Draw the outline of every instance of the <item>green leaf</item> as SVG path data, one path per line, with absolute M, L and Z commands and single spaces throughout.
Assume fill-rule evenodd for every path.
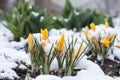
M 71 0 L 66 0 L 64 8 L 62 12 L 62 16 L 65 18 L 69 18 L 68 17 L 71 13 L 71 11 L 72 13 L 74 9 L 70 1 Z

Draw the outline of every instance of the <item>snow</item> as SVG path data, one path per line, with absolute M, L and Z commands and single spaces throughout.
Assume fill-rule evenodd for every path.
M 41 16 L 40 21 L 41 23 L 44 19 L 44 16 Z
M 39 14 L 40 13 L 34 12 L 32 12 L 33 15 L 37 17 Z
M 57 59 L 55 58 L 50 67 L 51 67 L 50 70 L 53 71 L 53 70 L 56 71 L 58 70 L 58 64 L 57 66 L 58 62 L 57 64 Z
M 25 52 L 23 48 L 24 48 L 26 43 L 27 43 L 27 40 L 21 38 L 21 41 L 19 42 L 12 41 L 14 36 L 13 35 L 9 30 L 2 25 L 3 21 L 1 24 L 0 22 L 0 79 L 4 78 L 8 78 L 13 80 L 15 78 L 19 78 L 19 77 L 13 69 L 14 68 L 15 68 L 19 65 L 15 62 L 19 62 L 20 63 L 21 61 L 26 63 L 28 65 L 32 64 L 31 63 L 29 57 L 29 55 Z M 20 49 L 22 50 L 19 50 Z
M 114 80 L 112 77 L 105 75 L 103 71 L 101 70 L 99 66 L 91 61 L 87 60 L 87 57 L 86 56 L 83 58 L 82 59 L 79 63 L 79 65 L 82 70 L 78 72 L 76 76 L 66 76 L 62 78 L 57 77 L 52 75 L 51 76 L 49 75 L 41 75 L 34 79 L 37 80 L 69 80 L 67 79 L 72 80 Z
M 89 60 L 88 61 L 86 56 L 83 58 L 82 59 L 79 63 L 78 65 L 80 66 L 80 70 L 81 68 L 82 70 L 78 72 L 76 77 L 77 77 L 78 80 L 109 80 L 107 79 L 112 80 L 113 80 L 113 78 L 109 78 L 111 77 L 105 75 L 104 73 L 98 65 Z M 88 76 L 87 77 L 86 79 L 86 74 L 87 75 L 90 75 Z M 97 77 L 95 77 L 96 74 Z
M 0 75 L 2 75 L 4 77 L 8 77 L 10 79 L 14 79 L 14 77 L 18 78 L 17 74 L 16 73 L 13 69 L 14 68 L 18 66 L 19 65 L 15 63 L 18 62 L 20 63 L 21 61 L 26 63 L 27 64 L 31 65 L 30 64 L 29 56 L 23 51 L 18 51 L 14 49 L 6 48 L 3 49 L 0 49 L 0 66 L 1 64 L 0 69 Z M 23 66 L 19 66 L 22 67 L 23 69 Z
M 23 69 L 27 69 L 27 67 L 21 64 L 19 67 L 19 68 Z
M 13 62 L 7 62 L 3 61 L 3 63 L 1 60 L 0 65 L 3 65 L 1 66 L 0 67 L 0 75 L 4 78 L 8 77 L 10 79 L 14 79 L 14 77 L 18 78 L 17 74 L 15 73 L 16 72 L 11 69 L 14 68 L 18 65 Z
M 114 48 L 114 54 L 112 54 L 120 59 L 120 49 L 116 48 Z
M 24 49 L 27 42 L 27 39 L 21 38 L 21 40 L 20 42 L 12 41 L 14 37 L 12 33 L 6 28 L 1 24 L 5 22 L 1 22 L 0 25 L 0 79 L 6 78 L 6 77 L 10 79 L 19 78 L 19 77 L 15 71 L 12 69 L 18 67 L 17 61 L 19 63 L 23 62 L 27 65 L 31 65 L 29 53 L 26 52 L 25 49 Z M 40 75 L 33 79 L 34 80 L 70 80 L 120 80 L 120 77 L 111 77 L 107 75 L 105 75 L 102 69 L 95 63 L 89 60 L 87 60 L 87 56 L 84 56 L 80 61 L 76 67 L 76 69 L 79 68 L 81 69 L 77 74 L 76 76 L 66 76 L 62 78 L 52 75 Z M 78 49 L 79 44 L 81 44 L 82 40 L 82 39 L 86 41 L 86 39 L 84 33 L 85 28 L 80 32 L 78 32 L 78 33 L 71 30 L 68 30 L 64 28 L 62 29 L 58 29 L 60 30 L 53 29 L 50 31 L 49 32 L 49 39 L 48 37 L 49 42 L 47 44 L 46 42 L 45 51 L 48 55 L 50 50 L 50 49 L 53 43 L 54 43 L 59 40 L 59 39 L 62 33 L 63 34 L 65 35 L 65 42 L 68 43 L 68 37 L 71 42 L 73 36 L 74 40 L 76 38 L 78 38 L 78 40 L 75 46 L 75 51 L 79 50 Z M 117 39 L 119 39 L 120 41 L 120 29 L 117 27 L 120 26 L 120 18 L 116 18 L 118 19 L 114 19 L 114 23 L 116 23 L 115 28 L 106 28 L 103 24 L 97 25 L 97 28 L 95 32 L 94 32 L 91 30 L 89 31 L 90 35 L 90 37 L 94 36 L 94 34 L 97 38 L 99 34 L 101 34 L 100 37 L 102 38 L 109 34 L 113 34 L 113 33 L 117 34 Z M 108 58 L 112 60 L 114 60 L 114 57 L 118 57 L 120 60 L 120 49 L 113 47 L 113 54 L 109 54 Z M 55 58 L 51 66 L 50 70 L 55 70 L 55 72 L 58 68 L 57 62 L 56 58 Z M 40 33 L 36 33 L 38 34 L 33 34 L 33 36 L 39 40 L 41 36 Z M 19 68 L 23 69 L 27 69 L 27 67 L 25 65 L 21 64 L 19 66 Z M 116 42 L 115 45 L 116 45 L 120 44 L 120 42 L 116 40 L 114 41 Z M 41 22 L 44 18 L 45 17 L 41 17 Z M 37 14 L 33 12 L 33 14 L 37 16 Z M 84 43 L 84 47 L 86 46 Z
M 53 75 L 42 75 L 38 76 L 35 80 L 62 80 L 58 77 Z
M 120 80 L 120 77 L 116 77 L 115 80 Z
M 0 24 L 0 38 L 1 36 L 0 41 L 2 40 L 5 41 L 13 40 L 14 37 L 12 33 L 11 34 L 11 30 L 10 32 L 7 28 L 5 28 L 3 24 L 5 24 L 5 22 L 3 20 Z

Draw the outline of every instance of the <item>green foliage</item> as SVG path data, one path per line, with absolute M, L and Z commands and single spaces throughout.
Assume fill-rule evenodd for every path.
M 71 11 L 72 13 L 74 9 L 70 1 L 71 0 L 66 0 L 65 5 L 65 6 L 62 12 L 62 15 L 64 18 L 68 18 L 71 13 Z
M 81 10 L 79 12 L 80 15 L 78 15 L 80 19 L 81 25 L 82 27 L 86 27 L 84 26 L 88 25 L 93 22 L 97 25 L 97 24 L 101 24 L 105 22 L 105 20 L 106 16 L 101 12 L 99 12 L 99 13 L 94 10 L 91 10 L 89 9 L 85 11 Z
M 105 20 L 107 19 L 111 27 L 112 25 L 113 27 L 112 18 L 110 17 L 105 16 L 102 12 L 96 12 L 95 10 L 91 10 L 89 9 L 85 10 L 85 11 L 81 9 L 79 10 L 77 10 L 73 9 L 73 7 L 69 0 L 66 0 L 66 4 L 62 12 L 63 19 L 64 18 L 69 20 L 66 22 L 65 23 L 65 27 L 69 28 L 67 29 L 72 29 L 76 28 L 78 32 L 81 28 L 82 28 L 86 26 L 87 25 L 88 25 L 93 22 L 97 25 L 100 24 L 104 24 Z
M 113 27 L 113 25 L 114 27 L 113 22 L 111 15 L 109 18 L 108 16 L 108 21 L 110 26 Z
M 63 21 L 62 21 L 58 18 L 57 17 L 52 15 L 48 12 L 46 11 L 48 10 L 40 10 L 39 14 L 39 18 L 35 21 L 37 22 L 38 21 L 39 26 L 42 28 L 47 28 L 49 30 L 53 28 L 58 28 L 56 29 L 61 28 L 62 28 L 63 24 L 64 25 Z M 43 19 L 42 20 L 42 18 L 43 18 Z M 40 22 L 39 23 L 39 21 L 40 21 Z
M 35 33 L 39 32 L 40 28 L 46 28 L 50 29 L 57 26 L 61 28 L 63 24 L 59 19 L 53 19 L 53 15 L 51 14 L 46 10 L 39 10 L 35 7 L 32 7 L 30 8 L 29 2 L 24 2 L 21 0 L 19 0 L 19 3 L 17 7 L 14 7 L 11 14 L 3 12 L 2 13 L 3 17 L 6 22 L 5 26 L 14 34 L 15 40 L 19 41 L 20 37 L 28 36 L 29 33 Z
M 110 17 L 107 18 L 103 13 L 94 11 L 95 10 L 85 10 L 87 11 L 79 10 L 75 10 L 70 2 L 70 0 L 66 0 L 65 6 L 62 12 L 62 17 L 53 16 L 53 15 L 46 10 L 40 10 L 35 7 L 30 7 L 29 2 L 23 2 L 23 0 L 19 0 L 19 2 L 18 6 L 14 7 L 12 10 L 11 14 L 3 12 L 2 11 L 2 15 L 4 19 L 6 22 L 5 26 L 13 33 L 16 40 L 19 41 L 20 37 L 24 37 L 28 36 L 29 33 L 38 33 L 41 28 L 45 29 L 44 28 L 50 29 L 55 28 L 59 29 L 60 28 L 64 28 L 64 27 L 68 29 L 72 29 L 76 28 L 77 31 L 81 30 L 81 28 L 86 27 L 84 26 L 91 24 L 89 23 L 93 22 L 97 25 L 98 24 L 105 23 L 103 22 L 107 19 L 111 27 L 112 25 L 113 27 L 112 18 Z
M 12 10 L 12 14 L 7 13 L 3 12 L 2 14 L 4 19 L 5 19 L 6 23 L 5 26 L 14 34 L 15 40 L 16 38 L 18 42 L 20 37 L 28 35 L 29 31 L 30 33 L 32 29 L 29 23 L 30 23 L 30 18 L 34 15 L 31 14 L 33 10 L 33 8 L 29 8 L 29 2 L 23 3 L 25 2 L 21 2 L 23 1 L 21 0 L 20 1 L 19 3 L 21 3 L 17 5 L 19 6 L 13 8 Z
M 81 24 L 78 17 L 73 13 L 75 12 L 72 12 L 68 17 L 68 21 L 64 23 L 66 24 L 65 27 L 69 29 L 74 29 L 75 27 L 78 31 L 80 29 L 81 25 Z

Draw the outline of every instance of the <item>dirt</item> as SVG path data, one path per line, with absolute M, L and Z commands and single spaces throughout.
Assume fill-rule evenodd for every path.
M 27 69 L 21 69 L 17 67 L 13 69 L 17 74 L 20 78 L 18 79 L 20 80 L 24 80 L 26 75 L 28 71 Z M 17 80 L 17 79 L 16 78 L 16 80 Z
M 19 79 L 15 78 L 15 80 L 24 80 L 26 76 L 27 73 L 30 73 L 31 67 L 30 65 L 26 65 L 26 63 L 25 63 L 21 61 L 22 62 L 17 62 L 15 63 L 19 65 L 15 68 L 12 69 L 17 73 L 17 74 L 20 78 Z M 20 65 L 22 65 L 26 66 L 26 69 L 19 68 Z
M 56 72 L 52 71 L 51 70 L 50 74 L 58 76 L 64 77 L 65 71 L 64 69 L 62 72 L 62 75 L 59 75 L 57 70 Z M 74 69 L 71 76 L 74 76 L 78 74 L 76 73 L 82 69 Z
M 113 76 L 111 77 L 116 76 L 120 76 L 120 63 L 118 63 L 109 59 L 105 59 L 105 60 L 102 66 L 100 66 L 106 75 Z
M 116 56 L 115 59 L 117 61 L 113 61 L 111 60 L 106 58 L 104 61 L 103 65 L 101 65 L 101 62 L 97 60 L 97 58 L 93 56 L 89 58 L 87 58 L 94 62 L 98 64 L 104 72 L 105 74 L 113 77 L 116 76 L 120 76 L 120 62 L 118 58 Z
M 120 63 L 116 62 L 117 61 L 119 61 L 120 62 L 118 58 L 116 56 L 115 59 L 116 61 L 113 61 L 109 59 L 105 59 L 103 65 L 101 65 L 100 61 L 98 61 L 96 57 L 93 56 L 89 58 L 88 59 L 98 64 L 104 72 L 105 74 L 113 77 L 116 76 L 120 76 Z M 33 72 L 33 73 L 29 70 L 31 70 L 31 66 L 29 64 L 29 66 L 22 62 L 21 63 L 17 63 L 18 65 L 22 64 L 26 66 L 28 68 L 26 69 L 21 69 L 18 67 L 17 67 L 13 69 L 17 74 L 20 78 L 18 79 L 14 79 L 17 80 L 24 80 L 27 73 L 29 73 L 31 77 L 35 78 L 36 77 L 41 74 L 39 73 L 41 72 Z M 75 69 L 77 70 L 74 70 L 71 76 L 75 76 L 78 71 L 80 71 L 80 69 Z M 51 71 L 50 74 L 58 76 L 58 72 Z M 63 73 L 64 75 L 64 71 L 63 69 Z M 63 77 L 63 75 L 60 76 Z
M 17 74 L 20 78 L 18 79 L 15 78 L 15 80 L 24 80 L 28 72 L 32 78 L 34 78 L 38 76 L 39 74 L 40 76 L 40 72 L 39 71 L 37 72 L 33 72 L 33 74 L 30 70 L 28 70 L 32 68 L 30 66 L 29 68 L 29 69 L 23 69 L 17 67 L 13 69 Z M 80 72 L 80 69 L 75 69 L 72 74 L 71 76 L 75 76 L 76 75 L 79 70 Z M 50 73 L 51 75 L 55 75 L 58 76 L 58 72 L 51 71 Z M 64 74 L 64 69 L 62 73 Z M 64 75 L 61 75 L 62 78 Z

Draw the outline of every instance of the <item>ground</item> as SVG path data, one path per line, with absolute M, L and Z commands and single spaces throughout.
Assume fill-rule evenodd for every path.
M 19 42 L 14 41 L 13 38 L 14 37 L 12 33 L 2 25 L 2 21 L 0 24 L 0 66 L 0 79 L 3 79 L 8 80 L 8 79 L 12 80 L 16 79 L 17 80 L 23 80 L 26 76 L 26 80 L 32 78 L 30 77 L 31 71 L 31 65 L 30 56 L 25 47 L 27 43 L 27 39 L 21 38 L 21 41 Z M 103 64 L 107 66 L 100 66 L 99 61 L 97 62 L 94 60 L 92 60 L 92 57 L 86 56 L 83 57 L 78 64 L 76 68 L 76 69 L 80 69 L 75 76 L 66 76 L 61 78 L 53 75 L 34 75 L 37 77 L 33 77 L 32 80 L 68 80 L 66 79 L 73 80 L 120 80 L 120 51 L 118 48 L 114 48 L 114 54 L 110 54 L 109 52 L 109 56 L 108 56 Z M 66 37 L 66 38 L 72 36 L 73 34 L 76 38 L 83 34 L 84 30 L 84 29 L 82 30 L 83 32 L 75 32 L 71 30 L 68 30 L 64 28 L 59 30 L 53 29 L 50 31 L 49 32 L 50 37 L 48 38 L 52 41 L 56 41 L 62 32 L 63 33 L 64 33 Z M 120 20 L 118 19 L 114 19 L 116 20 L 116 24 L 118 24 L 118 25 L 114 25 L 117 27 L 113 28 L 110 28 L 109 27 L 108 32 L 116 32 L 119 40 L 120 33 L 120 29 L 118 28 L 119 24 Z M 56 70 L 57 68 L 56 61 L 54 61 L 51 66 L 51 70 Z M 97 27 L 98 31 L 104 28 L 104 25 L 100 24 L 102 25 L 97 25 Z M 34 34 L 35 37 L 38 37 L 39 32 L 38 34 Z M 120 42 L 117 42 L 116 40 L 116 44 L 120 44 Z M 46 51 L 48 47 L 49 49 L 49 46 L 46 46 Z M 78 44 L 80 41 L 79 39 Z M 83 36 L 82 36 L 83 38 L 85 37 Z M 97 36 L 97 33 L 96 34 Z

